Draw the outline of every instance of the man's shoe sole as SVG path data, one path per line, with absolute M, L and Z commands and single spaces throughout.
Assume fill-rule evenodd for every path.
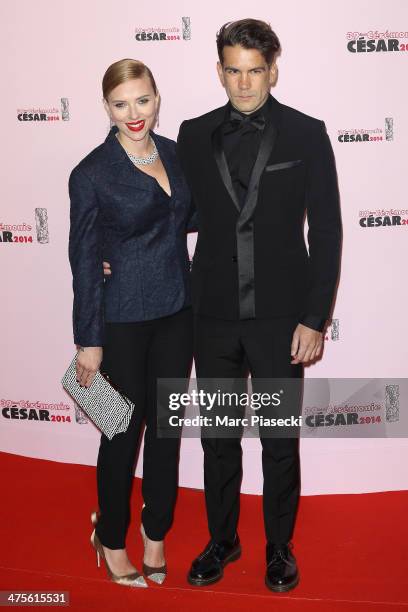
M 298 574 L 297 577 L 290 583 L 286 585 L 272 585 L 269 581 L 267 575 L 265 578 L 265 584 L 269 590 L 273 592 L 280 593 L 289 591 L 295 588 L 298 585 L 300 578 Z
M 189 573 L 187 579 L 188 583 L 193 586 L 205 586 L 216 583 L 223 578 L 223 570 L 226 565 L 239 559 L 241 555 L 241 548 L 236 551 L 224 560 L 222 564 L 220 574 L 212 578 L 206 579 L 199 579 L 191 578 Z

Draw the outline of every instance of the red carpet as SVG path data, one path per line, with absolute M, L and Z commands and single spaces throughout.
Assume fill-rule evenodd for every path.
M 63 464 L 0 453 L 3 499 L 0 510 L 0 590 L 61 590 L 70 592 L 70 610 L 190 610 L 197 606 L 209 610 L 271 610 L 281 612 L 408 611 L 408 492 L 305 497 L 301 500 L 294 543 L 301 574 L 300 585 L 288 594 L 276 595 L 264 588 L 264 542 L 261 497 L 243 495 L 239 530 L 243 548 L 241 560 L 227 567 L 222 582 L 207 588 L 194 588 L 187 584 L 185 577 L 191 560 L 207 544 L 207 534 L 202 491 L 181 489 L 173 528 L 167 539 L 166 548 L 169 574 L 164 585 L 140 589 L 130 589 L 107 582 L 105 568 L 97 569 L 89 539 L 91 531 L 90 512 L 96 505 L 95 468 Z M 140 481 L 136 479 L 132 499 L 133 517 L 128 536 L 129 555 L 136 566 L 141 567 L 142 546 L 138 522 L 141 506 Z

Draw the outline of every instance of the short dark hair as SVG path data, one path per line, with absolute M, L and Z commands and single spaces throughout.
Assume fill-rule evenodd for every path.
M 272 64 L 281 47 L 279 39 L 269 24 L 261 20 L 248 18 L 233 22 L 229 22 L 223 25 L 217 34 L 216 39 L 219 59 L 221 64 L 223 64 L 223 50 L 225 46 L 232 46 L 239 45 L 246 49 L 257 49 L 263 56 L 269 66 Z

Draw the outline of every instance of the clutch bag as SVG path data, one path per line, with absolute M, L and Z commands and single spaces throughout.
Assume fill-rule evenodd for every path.
M 104 435 L 106 435 L 110 441 L 116 434 L 126 432 L 135 406 L 127 397 L 112 385 L 107 375 L 98 371 L 95 376 L 93 381 L 89 388 L 83 387 L 77 382 L 76 375 L 76 365 L 77 357 L 76 354 L 62 379 L 62 384 L 64 388 Z

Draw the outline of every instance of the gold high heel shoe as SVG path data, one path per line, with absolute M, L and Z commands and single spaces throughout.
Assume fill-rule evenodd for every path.
M 159 567 L 153 567 L 146 565 L 143 561 L 143 574 L 149 579 L 157 584 L 162 584 L 166 578 L 167 572 L 167 565 L 165 564 Z M 144 544 L 144 548 L 146 549 L 147 539 L 144 528 L 142 523 L 140 529 Z
M 100 567 L 100 557 L 104 560 L 107 572 L 110 579 L 114 582 L 125 586 L 136 587 L 146 587 L 148 586 L 143 576 L 138 571 L 121 576 L 114 574 L 110 568 L 107 561 L 102 544 L 96 534 L 94 529 L 91 535 L 90 541 L 96 552 L 97 566 Z M 91 521 L 94 526 L 97 524 L 99 513 L 95 512 L 92 512 L 91 517 Z

